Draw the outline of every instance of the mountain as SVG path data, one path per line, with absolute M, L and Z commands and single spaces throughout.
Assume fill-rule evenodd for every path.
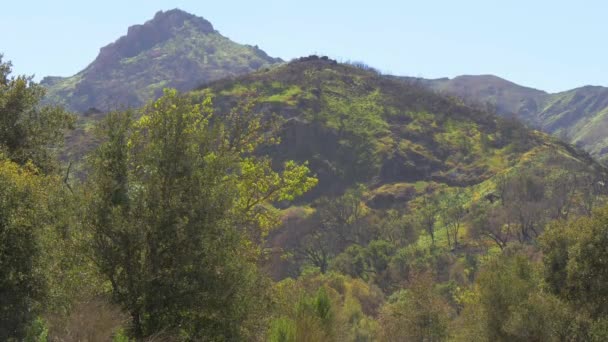
M 309 195 L 313 197 L 330 193 L 339 193 L 357 183 L 367 184 L 373 190 L 369 205 L 383 206 L 409 200 L 428 185 L 439 185 L 465 187 L 480 184 L 509 169 L 523 167 L 536 161 L 544 168 L 573 160 L 582 165 L 595 165 L 589 156 L 545 134 L 528 129 L 515 120 L 503 119 L 488 112 L 465 104 L 458 100 L 440 95 L 416 84 L 401 82 L 360 67 L 338 63 L 329 59 L 312 56 L 236 78 L 216 81 L 192 93 L 196 97 L 212 96 L 218 111 L 225 114 L 244 97 L 255 100 L 257 111 L 279 115 L 284 121 L 280 145 L 267 151 L 278 161 L 293 159 L 308 162 L 319 178 L 319 186 Z
M 581 147 L 600 160 L 606 160 L 608 156 L 608 139 L 605 133 L 608 128 L 608 87 L 587 86 L 553 94 L 519 85 L 492 75 L 480 75 L 478 76 L 460 76 L 452 79 L 444 78 L 431 80 L 418 78 L 404 77 L 398 78 L 409 83 L 416 83 L 429 88 L 435 91 L 460 97 L 468 102 L 485 103 L 491 104 L 500 115 L 515 115 L 528 124 L 549 133 L 554 134 L 567 141 Z
M 566 140 L 583 148 L 602 161 L 608 160 L 608 116 L 608 87 L 587 86 L 551 95 L 538 115 L 538 120 L 547 132 L 558 134 Z
M 341 216 L 358 211 L 360 207 L 339 207 L 333 212 L 331 203 L 323 200 L 345 196 L 361 196 L 362 206 L 377 214 L 380 220 L 388 218 L 393 213 L 405 210 L 417 211 L 426 206 L 425 198 L 442 198 L 446 194 L 458 194 L 471 211 L 504 196 L 504 191 L 521 191 L 522 187 L 534 200 L 518 198 L 513 201 L 519 206 L 506 216 L 533 220 L 531 226 L 540 229 L 535 233 L 527 233 L 523 227 L 520 242 L 538 234 L 542 226 L 536 218 L 544 218 L 561 206 L 560 201 L 549 197 L 569 190 L 563 184 L 583 189 L 599 179 L 605 179 L 606 170 L 587 154 L 547 134 L 529 129 L 517 120 L 507 119 L 412 83 L 405 83 L 364 68 L 336 62 L 326 58 L 312 56 L 236 78 L 216 81 L 190 93 L 195 104 L 211 96 L 218 117 L 238 112 L 238 104 L 244 100 L 253 101 L 253 111 L 277 116 L 282 120 L 280 143 L 264 150 L 278 167 L 287 160 L 306 162 L 319 180 L 318 186 L 293 203 L 279 203 L 285 214 L 283 227 L 270 235 L 268 245 L 271 256 L 265 266 L 275 279 L 297 275 L 303 256 L 309 247 L 323 255 L 337 255 L 348 247 L 317 230 L 315 213 L 328 209 L 332 219 L 350 221 Z M 349 225 L 346 239 L 365 246 L 369 241 L 364 236 L 374 236 L 374 221 Z M 472 240 L 462 237 L 467 253 L 479 253 Z M 428 235 L 417 242 L 426 249 L 432 242 Z M 449 249 L 451 237 L 440 242 Z M 353 189 L 361 189 L 361 195 L 353 195 Z M 404 223 L 397 229 L 407 229 L 408 223 Z M 446 236 L 447 228 L 436 235 Z M 286 253 L 295 257 L 285 260 Z M 316 266 L 325 267 L 324 261 Z
M 483 103 L 490 103 L 496 108 L 497 112 L 502 114 L 515 113 L 523 119 L 527 121 L 533 121 L 539 109 L 538 105 L 544 101 L 548 94 L 546 92 L 518 85 L 514 83 L 492 75 L 481 75 L 477 76 L 463 75 L 452 79 L 444 78 L 432 80 L 428 80 L 417 78 L 403 78 L 411 82 L 417 82 L 436 91 L 453 95 L 466 99 L 471 99 Z
M 161 11 L 151 20 L 142 25 L 136 25 L 129 28 L 127 35 L 101 49 L 96 59 L 82 71 L 71 77 L 46 77 L 41 82 L 47 89 L 46 103 L 62 104 L 72 111 L 83 112 L 93 108 L 103 111 L 127 106 L 138 107 L 161 94 L 164 87 L 172 87 L 184 91 L 210 81 L 243 74 L 281 62 L 280 59 L 270 57 L 256 46 L 238 44 L 223 36 L 207 20 L 174 8 L 165 12 Z

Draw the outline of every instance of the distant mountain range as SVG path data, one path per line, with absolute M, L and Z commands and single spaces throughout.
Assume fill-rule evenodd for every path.
M 468 102 L 474 102 L 482 104 L 489 104 L 494 107 L 498 114 L 505 116 L 514 115 L 521 120 L 531 126 L 555 135 L 582 148 L 598 159 L 604 161 L 608 160 L 608 88 L 596 86 L 587 86 L 553 94 L 539 90 L 519 85 L 492 75 L 481 75 L 477 76 L 461 76 L 453 78 L 429 79 L 406 77 L 398 78 L 409 83 L 417 83 L 438 92 L 459 97 Z
M 238 44 L 223 36 L 207 20 L 176 9 L 164 12 L 158 12 L 153 19 L 142 25 L 136 25 L 129 28 L 127 35 L 101 49 L 96 59 L 82 71 L 71 77 L 45 77 L 41 83 L 48 88 L 46 103 L 60 104 L 75 112 L 84 112 L 91 109 L 104 111 L 124 107 L 138 107 L 161 94 L 163 88 L 170 87 L 185 91 L 207 82 L 219 79 L 248 73 L 282 61 L 277 58 L 272 58 L 256 46 Z

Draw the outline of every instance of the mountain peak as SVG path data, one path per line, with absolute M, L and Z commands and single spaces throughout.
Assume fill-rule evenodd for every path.
M 189 22 L 196 27 L 203 33 L 213 33 L 214 29 L 211 23 L 203 18 L 176 8 L 168 11 L 159 11 L 155 14 L 154 18 L 143 25 L 136 25 L 131 27 L 130 29 L 135 27 L 148 25 L 150 26 L 154 26 L 160 29 L 172 29 L 170 28 L 179 29 L 187 22 Z
M 192 89 L 201 84 L 228 77 L 244 74 L 282 61 L 273 58 L 257 47 L 235 43 L 215 30 L 211 23 L 203 18 L 178 9 L 159 11 L 149 20 L 142 24 L 129 27 L 126 34 L 115 41 L 100 49 L 99 55 L 83 70 L 74 76 L 63 78 L 45 78 L 42 83 L 47 87 L 47 103 L 62 104 L 73 111 L 84 112 L 93 107 L 104 111 L 117 106 L 139 106 L 161 95 L 164 87 L 176 88 L 181 91 Z
M 210 22 L 201 17 L 196 16 L 179 9 L 173 9 L 166 11 L 160 11 L 155 14 L 154 18 L 141 25 L 134 25 L 128 28 L 127 35 L 120 38 L 116 41 L 100 49 L 100 53 L 95 61 L 91 66 L 98 67 L 106 67 L 107 65 L 115 63 L 124 58 L 130 58 L 158 44 L 171 38 L 188 23 L 191 27 L 203 34 L 211 34 L 215 32 L 214 28 Z

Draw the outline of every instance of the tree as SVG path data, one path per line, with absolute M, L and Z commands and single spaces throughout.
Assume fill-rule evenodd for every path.
M 44 95 L 44 89 L 32 81 L 32 77 L 20 76 L 11 76 L 11 62 L 3 62 L 0 54 L 0 341 L 25 339 L 31 325 L 41 325 L 38 316 L 47 308 L 51 293 L 60 292 L 51 289 L 52 264 L 54 260 L 49 248 L 57 248 L 54 229 L 58 222 L 59 213 L 51 213 L 52 198 L 60 187 L 58 177 L 53 174 L 57 166 L 55 155 L 56 148 L 63 140 L 64 130 L 72 124 L 74 118 L 59 108 L 40 106 L 40 101 Z
M 501 250 L 506 247 L 508 242 L 512 239 L 513 231 L 512 218 L 508 216 L 507 211 L 501 206 L 494 206 L 483 201 L 475 204 L 471 207 L 471 212 L 469 216 L 470 222 L 470 231 L 474 237 L 489 237 Z
M 39 236 L 42 232 L 42 228 L 45 224 L 45 209 L 43 178 L 36 175 L 36 170 L 32 168 L 23 169 L 13 162 L 5 160 L 0 160 L 0 292 L 0 339 L 4 341 L 15 339 L 19 340 L 24 339 L 27 327 L 42 310 L 44 300 L 47 294 L 46 276 L 44 272 L 43 251 Z
M 517 237 L 520 242 L 528 242 L 533 238 L 539 235 L 544 224 L 548 204 L 547 197 L 547 187 L 546 183 L 541 176 L 536 174 L 533 170 L 527 169 L 523 169 L 516 174 L 510 175 L 500 181 L 501 195 L 503 206 L 506 212 L 506 216 L 511 218 L 515 224 L 517 229 Z
M 92 256 L 112 287 L 112 296 L 131 316 L 131 335 L 139 338 L 163 331 L 183 338 L 199 340 L 246 339 L 263 314 L 252 315 L 253 310 L 264 310 L 266 281 L 257 271 L 256 263 L 260 250 L 257 243 L 279 221 L 270 202 L 291 200 L 316 184 L 316 180 L 308 176 L 308 168 L 288 161 L 280 173 L 273 171 L 267 158 L 253 155 L 259 146 L 274 142 L 271 127 L 262 117 L 250 111 L 251 105 L 240 106 L 222 118 L 213 115 L 210 97 L 198 104 L 172 90 L 167 90 L 162 98 L 144 108 L 139 119 L 134 121 L 129 113 L 111 113 L 99 128 L 105 140 L 93 155 L 91 167 L 92 176 L 88 192 L 88 211 L 86 223 L 90 231 Z
M 416 222 L 430 235 L 432 244 L 434 247 L 435 241 L 435 225 L 439 211 L 439 206 L 435 197 L 425 196 L 422 199 L 421 206 L 414 212 L 417 217 Z
M 542 289 L 536 266 L 519 246 L 513 245 L 503 251 L 502 255 L 490 261 L 479 274 L 474 289 L 463 296 L 464 310 L 456 325 L 456 341 L 555 341 L 588 340 L 585 319 L 577 316 L 566 303 Z
M 381 239 L 386 240 L 396 246 L 404 246 L 410 243 L 415 242 L 418 236 L 417 225 L 416 221 L 418 217 L 413 213 L 404 214 L 397 210 L 391 209 L 375 215 L 375 219 L 380 222 L 373 222 L 378 226 L 379 234 L 378 234 Z
M 380 311 L 381 341 L 444 341 L 448 339 L 448 323 L 452 312 L 447 302 L 435 290 L 432 276 L 427 273 L 413 276 L 413 282 L 407 290 L 402 290 L 392 295 L 388 302 Z
M 320 223 L 325 231 L 334 231 L 338 236 L 339 241 L 343 244 L 360 243 L 365 243 L 370 236 L 366 236 L 367 228 L 364 224 L 364 219 L 368 213 L 368 209 L 362 202 L 365 187 L 362 184 L 348 190 L 340 197 L 333 199 L 321 198 L 317 204 Z
M 572 302 L 577 306 L 589 312 L 593 318 L 608 317 L 608 290 L 605 285 L 608 281 L 608 251 L 605 247 L 608 243 L 608 206 L 598 210 L 590 217 L 583 217 L 568 221 L 557 221 L 549 225 L 540 239 L 540 243 L 543 254 L 545 280 L 552 292 L 564 299 Z
M 308 230 L 298 243 L 297 253 L 307 261 L 320 269 L 323 274 L 328 270 L 330 259 L 341 252 L 351 244 L 364 244 L 370 238 L 368 228 L 364 223 L 368 213 L 368 209 L 362 202 L 363 191 L 364 187 L 360 185 L 352 189 L 347 190 L 342 196 L 335 198 L 321 198 L 316 203 L 317 210 L 314 215 L 303 224 L 301 228 Z
M 461 226 L 467 213 L 464 205 L 463 190 L 459 189 L 454 193 L 448 193 L 443 196 L 441 203 L 440 218 L 441 216 L 442 222 L 446 228 L 446 232 L 448 243 L 448 245 L 454 249 L 458 249 L 458 237 Z
M 46 173 L 57 168 L 56 157 L 57 147 L 63 143 L 65 130 L 71 128 L 74 122 L 74 117 L 59 107 L 40 106 L 40 102 L 45 94 L 44 88 L 32 81 L 32 76 L 11 76 L 11 62 L 4 63 L 0 53 L 0 152 L 4 152 L 5 156 L 21 165 L 25 165 L 29 161 Z

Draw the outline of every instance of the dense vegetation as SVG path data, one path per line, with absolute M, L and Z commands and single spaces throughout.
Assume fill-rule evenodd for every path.
M 140 109 L 107 113 L 85 133 L 97 135 L 69 148 L 88 157 L 61 163 L 57 157 L 62 136 L 75 120 L 60 108 L 39 106 L 44 90 L 26 77 L 11 77 L 10 64 L 0 64 L 0 340 L 47 340 L 356 341 L 520 341 L 605 340 L 608 335 L 605 268 L 608 219 L 606 170 L 584 153 L 539 132 L 413 85 L 389 79 L 362 65 L 352 66 L 313 56 L 235 79 L 218 81 L 188 94 L 166 89 L 163 96 Z

